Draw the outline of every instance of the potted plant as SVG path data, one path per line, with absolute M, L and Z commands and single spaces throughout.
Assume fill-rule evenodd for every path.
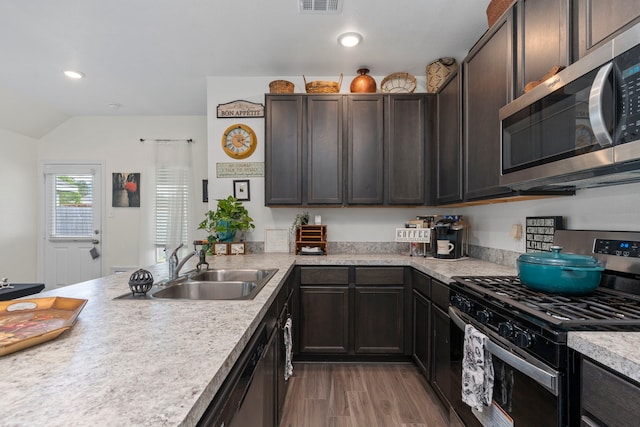
M 208 251 L 212 250 L 214 242 L 229 242 L 233 240 L 238 231 L 243 232 L 256 228 L 252 220 L 242 202 L 231 196 L 224 199 L 218 199 L 216 211 L 209 210 L 205 214 L 205 219 L 199 224 L 198 229 L 203 229 L 209 234 L 207 238 L 208 243 Z
M 290 230 L 292 234 L 296 234 L 294 233 L 299 229 L 301 225 L 307 225 L 309 222 L 309 214 L 308 212 L 304 212 L 302 213 L 298 213 L 294 219 L 293 223 Z

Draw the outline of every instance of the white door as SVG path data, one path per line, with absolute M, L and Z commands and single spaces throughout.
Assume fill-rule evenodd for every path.
M 101 223 L 102 175 L 100 164 L 45 164 L 44 168 L 45 200 L 45 230 L 43 255 L 44 275 L 45 290 L 96 278 L 102 275 Z

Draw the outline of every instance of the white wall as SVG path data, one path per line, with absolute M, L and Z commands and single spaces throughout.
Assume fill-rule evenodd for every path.
M 524 239 L 516 241 L 509 236 L 512 224 L 524 224 L 526 216 L 563 216 L 566 229 L 606 230 L 621 231 L 640 231 L 640 183 L 624 185 L 578 190 L 575 196 L 479 206 L 465 208 L 461 212 L 469 217 L 472 227 L 470 240 L 472 244 L 501 249 L 524 252 Z
M 0 187 L 0 278 L 7 277 L 11 282 L 20 283 L 36 282 L 37 278 L 37 190 L 37 140 L 5 130 L 0 129 Z
M 155 164 L 155 159 L 148 154 L 149 142 L 141 143 L 140 139 L 183 139 L 191 138 L 196 142 L 193 146 L 196 162 L 194 166 L 194 179 L 196 183 L 197 211 L 193 213 L 191 220 L 195 229 L 203 217 L 206 210 L 206 203 L 202 203 L 201 182 L 207 175 L 207 160 L 206 116 L 173 116 L 159 117 L 135 116 L 125 117 L 103 116 L 101 117 L 75 117 L 69 120 L 41 139 L 39 146 L 38 157 L 40 163 L 45 162 L 73 161 L 78 162 L 103 162 L 104 188 L 103 249 L 103 274 L 109 274 L 112 267 L 143 267 L 146 263 L 139 263 L 139 250 L 140 226 L 151 219 L 141 216 L 141 208 L 111 208 L 112 198 L 111 177 L 113 172 L 143 172 L 147 167 Z M 146 189 L 141 186 L 143 204 Z

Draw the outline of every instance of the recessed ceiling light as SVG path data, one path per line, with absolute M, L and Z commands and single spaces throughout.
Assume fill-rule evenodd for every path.
M 74 79 L 80 79 L 85 77 L 85 74 L 81 72 L 71 70 L 68 70 L 64 71 L 64 73 L 67 77 Z
M 338 42 L 343 46 L 347 47 L 351 47 L 355 46 L 361 42 L 362 40 L 362 35 L 356 32 L 348 32 L 341 34 L 338 38 Z

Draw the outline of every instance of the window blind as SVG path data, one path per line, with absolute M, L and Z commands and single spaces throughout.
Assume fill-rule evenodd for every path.
M 49 238 L 92 238 L 93 234 L 93 176 L 89 174 L 51 174 L 50 181 L 52 187 L 48 193 L 49 200 L 47 215 L 49 219 Z
M 156 174 L 156 245 L 162 247 L 179 242 L 187 243 L 188 239 L 189 196 L 188 171 L 183 169 L 158 168 Z

